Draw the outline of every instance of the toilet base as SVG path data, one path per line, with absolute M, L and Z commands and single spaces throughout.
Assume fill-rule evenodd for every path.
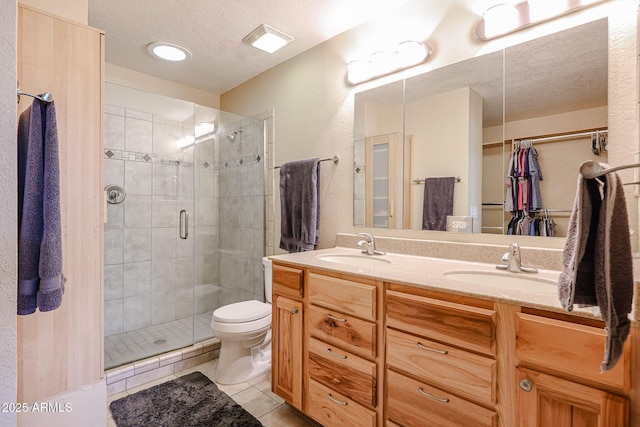
M 244 341 L 221 341 L 221 346 L 216 375 L 216 383 L 227 385 L 242 383 L 250 380 L 268 372 L 271 368 L 271 331 L 269 330 L 264 339 L 260 344 L 248 347 Z

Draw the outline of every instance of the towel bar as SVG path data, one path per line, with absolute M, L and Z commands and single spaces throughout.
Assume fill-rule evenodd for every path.
M 411 182 L 413 182 L 413 184 L 421 184 L 425 182 L 425 179 L 415 179 Z M 461 182 L 461 177 L 455 177 L 455 181 L 456 183 Z
M 319 161 L 322 162 L 332 160 L 334 164 L 337 164 L 339 162 L 339 158 L 336 154 L 335 156 L 327 158 L 320 159 Z M 278 169 L 282 167 L 280 166 L 275 166 L 274 169 Z

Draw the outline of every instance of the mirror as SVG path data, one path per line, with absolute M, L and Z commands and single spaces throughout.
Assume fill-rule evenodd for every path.
M 578 167 L 584 160 L 593 159 L 606 162 L 606 132 L 597 133 L 596 151 L 592 145 L 597 131 L 607 130 L 607 59 L 608 28 L 606 18 L 356 94 L 354 111 L 354 226 L 424 230 L 422 218 L 425 208 L 425 178 L 454 177 L 452 215 L 466 227 L 448 228 L 449 231 L 507 234 L 513 218 L 524 214 L 516 206 L 515 213 L 503 204 L 507 196 L 507 174 L 510 173 L 509 162 L 517 145 L 534 145 L 543 180 L 538 180 L 535 193 L 530 189 L 526 199 L 538 193 L 541 197 L 541 209 L 532 209 L 538 205 L 523 206 L 527 217 L 554 225 L 554 235 L 563 236 L 575 193 Z

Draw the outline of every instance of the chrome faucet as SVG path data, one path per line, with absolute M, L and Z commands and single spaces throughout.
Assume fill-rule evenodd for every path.
M 366 238 L 357 242 L 357 247 L 362 249 L 362 254 L 373 255 L 386 255 L 386 252 L 382 251 L 376 250 L 375 245 L 375 239 L 371 234 L 367 233 L 358 233 L 357 235 Z
M 520 246 L 516 243 L 512 243 L 509 247 L 507 252 L 502 256 L 501 261 L 506 262 L 506 265 L 496 265 L 496 268 L 499 269 L 506 270 L 510 272 L 518 273 L 522 272 L 537 273 L 538 271 L 537 269 L 532 267 L 522 266 L 521 259 Z

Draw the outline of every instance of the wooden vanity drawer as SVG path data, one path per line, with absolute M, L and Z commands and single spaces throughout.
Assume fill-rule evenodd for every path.
M 376 391 L 377 387 L 376 372 L 376 364 L 339 348 L 310 337 L 309 342 L 308 373 L 312 378 L 341 393 L 347 397 L 358 402 L 372 407 L 376 407 Z
M 314 273 L 309 273 L 309 302 L 313 304 L 333 309 L 365 319 L 374 321 L 376 318 L 376 286 Z
M 308 328 L 311 335 L 324 341 L 333 344 L 364 357 L 372 358 L 376 358 L 376 323 L 363 320 L 329 309 L 310 305 L 308 312 Z
M 517 313 L 516 322 L 516 356 L 522 363 L 537 367 L 542 367 L 552 371 L 615 387 L 621 389 L 627 389 L 629 381 L 624 368 L 630 364 L 630 354 L 628 341 L 620 360 L 612 370 L 604 372 L 600 372 L 600 365 L 604 358 L 606 335 L 604 329 L 523 313 Z
M 487 309 L 390 290 L 388 290 L 386 306 L 387 325 L 395 328 L 488 355 L 495 355 L 496 348 L 495 335 L 495 311 Z
M 318 382 L 311 379 L 309 385 L 308 414 L 323 425 L 327 426 L 344 427 L 362 426 L 363 427 L 375 427 L 377 418 L 376 412 L 369 409 L 355 402 L 344 395 L 329 388 Z
M 301 269 L 289 267 L 273 263 L 272 268 L 272 278 L 273 294 L 281 295 L 296 298 L 303 298 L 303 285 L 304 271 Z
M 387 364 L 421 378 L 429 383 L 449 390 L 460 396 L 490 405 L 496 403 L 496 360 L 431 341 L 391 329 L 387 329 Z
M 387 401 L 385 414 L 385 418 L 401 425 L 412 426 L 447 427 L 492 427 L 497 426 L 497 413 L 461 398 L 425 384 L 388 369 L 386 379 L 386 397 Z

